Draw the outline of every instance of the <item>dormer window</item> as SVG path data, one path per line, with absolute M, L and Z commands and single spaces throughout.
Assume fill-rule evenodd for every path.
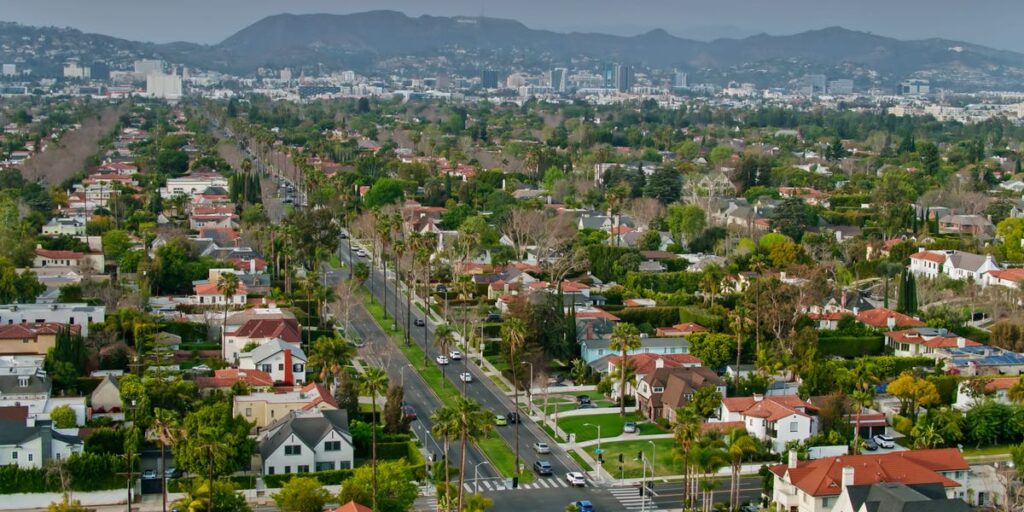
M 663 393 L 664 391 L 664 387 L 654 387 L 653 390 L 654 393 Z
M 24 388 L 29 386 L 29 380 L 30 380 L 29 376 L 19 376 L 18 381 L 19 387 L 20 387 Z

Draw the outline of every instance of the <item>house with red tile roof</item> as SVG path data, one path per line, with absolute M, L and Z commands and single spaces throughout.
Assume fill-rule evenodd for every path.
M 238 395 L 233 397 L 233 414 L 244 418 L 248 421 L 254 423 L 257 429 L 264 427 L 281 418 L 285 418 L 290 412 L 316 409 L 325 410 L 337 410 L 337 404 L 327 387 L 320 384 L 312 383 L 304 386 L 270 392 L 260 392 L 247 395 Z
M 707 329 L 699 324 L 692 322 L 688 322 L 684 323 L 676 324 L 670 327 L 660 328 L 655 328 L 655 337 L 678 337 L 687 335 L 698 332 L 706 332 Z
M 1008 405 L 1012 402 L 1009 397 L 1009 390 L 1022 381 L 1022 376 L 999 376 L 995 377 L 982 377 L 969 380 L 961 380 L 958 385 L 956 399 L 952 407 L 965 411 L 984 401 L 989 400 Z
M 944 488 L 949 498 L 966 498 L 970 467 L 959 450 L 955 448 L 941 449 L 913 450 L 863 455 L 851 455 L 802 461 L 798 459 L 795 451 L 789 453 L 788 464 L 780 464 L 769 468 L 774 475 L 773 500 L 784 512 L 825 512 L 831 510 L 847 487 L 884 483 L 895 483 L 907 485 L 938 484 Z
M 921 327 L 896 331 L 885 332 L 885 344 L 893 350 L 894 355 L 901 357 L 931 357 L 937 349 L 957 347 L 980 346 L 981 344 L 972 340 L 961 337 L 942 328 Z
M 73 251 L 61 250 L 50 250 L 37 246 L 34 250 L 35 257 L 33 263 L 34 268 L 67 268 L 89 270 L 95 272 L 102 272 L 104 269 L 105 261 L 102 253 L 85 253 Z
M 55 345 L 57 335 L 63 330 L 68 329 L 74 334 L 80 334 L 82 326 L 49 322 L 27 323 L 0 325 L 0 355 L 46 355 L 49 349 Z
M 984 285 L 990 285 L 1001 286 L 1016 291 L 1021 290 L 1022 283 L 1024 283 L 1024 268 L 1012 268 L 1010 269 L 989 271 L 985 276 Z
M 244 369 L 227 368 L 214 371 L 213 377 L 197 377 L 195 380 L 197 387 L 201 392 L 207 392 L 213 390 L 219 390 L 230 389 L 235 383 L 242 382 L 251 390 L 269 390 L 273 385 L 273 380 L 268 373 L 254 369 Z
M 333 512 L 372 512 L 372 509 L 366 506 L 360 504 L 353 501 L 351 501 L 336 508 Z
M 226 297 L 219 287 L 221 274 L 238 272 L 233 269 L 209 269 L 209 279 L 193 282 L 193 293 L 185 302 L 189 304 L 202 307 L 229 308 L 237 308 L 244 307 L 248 291 L 245 283 L 239 280 L 237 288 L 230 297 Z
M 924 327 L 926 324 L 921 320 L 887 308 L 878 308 L 859 312 L 856 316 L 857 321 L 869 327 L 880 329 L 885 329 L 892 330 L 902 328 Z
M 245 322 L 236 330 L 225 335 L 222 355 L 226 361 L 236 361 L 241 353 L 243 348 L 250 344 L 261 345 L 276 339 L 280 339 L 286 342 L 298 345 L 301 341 L 300 326 L 295 318 L 280 318 L 266 319 L 254 318 Z
M 718 417 L 720 421 L 742 421 L 750 435 L 763 441 L 770 442 L 775 453 L 781 453 L 789 441 L 801 442 L 818 433 L 819 425 L 816 406 L 793 395 L 764 396 L 756 394 L 749 397 L 737 397 L 723 398 Z

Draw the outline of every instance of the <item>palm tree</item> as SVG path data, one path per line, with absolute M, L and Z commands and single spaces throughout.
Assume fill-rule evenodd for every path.
M 174 503 L 174 508 L 183 512 L 201 512 L 204 510 L 208 510 L 211 504 L 211 494 L 212 480 L 204 480 L 200 478 L 194 478 L 185 488 L 184 496 Z
M 444 452 L 442 455 L 444 462 L 444 479 L 446 494 L 448 491 L 449 467 L 448 451 L 449 453 L 449 444 L 451 437 L 459 432 L 459 419 L 454 408 L 446 406 L 442 406 L 434 411 L 431 417 L 432 424 L 431 429 L 432 435 L 442 438 L 442 448 Z
M 482 408 L 478 402 L 464 397 L 458 397 L 455 406 L 455 410 L 458 421 L 460 440 L 460 468 L 458 503 L 457 511 L 463 510 L 465 474 L 465 460 L 468 441 L 478 439 L 492 430 L 494 426 L 492 414 Z
M 1020 376 L 1022 377 L 1008 390 L 1008 397 L 1011 402 L 1015 403 L 1020 404 L 1024 403 L 1024 376 Z
M 411 249 L 411 244 L 403 239 L 395 241 L 394 250 L 396 257 L 396 295 L 400 296 L 401 291 L 399 286 L 402 278 L 401 273 L 401 261 L 406 252 Z M 411 311 L 411 302 L 412 288 L 408 287 L 406 295 L 406 312 L 405 316 L 406 320 L 405 330 L 404 330 L 406 345 L 410 345 Z M 400 305 L 396 305 L 396 311 L 400 309 Z
M 876 375 L 874 366 L 870 364 L 864 359 L 860 359 L 855 366 L 850 372 L 850 377 L 854 385 L 854 389 L 851 398 L 853 398 L 857 414 L 855 422 L 855 436 L 853 446 L 854 454 L 859 453 L 860 447 L 860 421 L 864 407 L 872 401 L 874 394 L 874 385 L 878 383 L 879 379 Z
M 638 330 L 633 324 L 625 323 L 619 323 L 614 326 L 609 344 L 609 349 L 621 352 L 621 359 L 619 365 L 620 374 L 619 383 L 620 416 L 625 416 L 626 380 L 626 368 L 628 359 L 628 352 L 640 348 L 641 344 Z
M 705 437 L 697 446 L 693 447 L 691 454 L 693 465 L 703 476 L 699 485 L 702 491 L 702 510 L 709 512 L 713 509 L 715 482 L 712 477 L 717 471 L 728 464 L 728 454 L 721 447 L 722 441 L 713 437 Z
M 688 407 L 677 409 L 675 417 L 672 426 L 676 441 L 680 444 L 683 462 L 683 484 L 682 507 L 685 510 L 689 506 L 690 452 L 694 442 L 699 438 L 701 429 L 702 419 L 696 411 Z
M 161 478 L 165 479 L 162 488 L 162 498 L 163 510 L 166 512 L 167 497 L 166 482 L 166 447 L 178 439 L 180 431 L 180 427 L 178 423 L 178 418 L 174 411 L 157 408 L 156 407 L 151 425 L 147 432 L 147 439 L 152 440 L 159 441 L 161 446 Z
M 354 346 L 336 334 L 332 336 L 319 336 L 310 347 L 309 365 L 319 370 L 319 379 L 322 383 L 328 376 L 332 377 L 331 389 L 333 394 L 337 384 L 338 377 L 343 370 L 344 366 L 348 364 L 357 353 Z
M 736 510 L 739 505 L 739 474 L 743 460 L 749 455 L 757 452 L 757 445 L 753 438 L 751 438 L 745 429 L 735 428 L 730 431 L 726 441 L 731 470 L 731 478 L 730 497 L 731 509 Z
M 222 345 L 226 334 L 226 319 L 228 306 L 232 298 L 238 290 L 240 286 L 240 282 L 238 276 L 233 272 L 222 272 L 218 278 L 217 287 L 218 291 L 223 295 L 224 299 L 222 330 Z
M 919 421 L 911 430 L 911 435 L 914 439 L 913 447 L 916 449 L 927 449 L 939 447 L 944 443 L 944 439 L 932 423 L 923 424 Z
M 450 347 L 454 340 L 454 330 L 449 324 L 441 324 L 435 330 L 433 343 L 443 357 L 448 357 L 450 352 Z M 442 388 L 445 384 L 445 365 L 438 365 L 441 366 L 442 378 Z
M 386 392 L 388 385 L 388 376 L 382 368 L 374 367 L 368 367 L 362 377 L 361 387 L 363 393 L 371 395 L 372 413 L 372 426 L 371 430 L 372 434 L 372 454 L 371 458 L 372 468 L 372 488 L 374 497 L 371 509 L 377 510 L 376 496 L 378 492 L 377 483 L 377 442 L 376 438 L 377 424 L 377 419 L 376 398 Z
M 519 406 L 519 389 L 516 356 L 525 344 L 526 328 L 522 320 L 518 318 L 510 318 L 501 326 L 501 336 L 503 341 L 506 345 L 509 352 L 509 358 L 513 379 L 513 383 L 514 399 L 516 420 L 514 424 L 515 430 L 515 472 L 518 473 L 520 464 L 519 435 L 520 423 L 518 416 Z

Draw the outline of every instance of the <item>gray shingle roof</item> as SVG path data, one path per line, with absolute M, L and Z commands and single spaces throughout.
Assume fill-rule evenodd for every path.
M 265 459 L 275 452 L 278 448 L 294 434 L 306 446 L 312 450 L 330 431 L 337 431 L 351 444 L 351 436 L 348 430 L 348 424 L 347 411 L 342 410 L 321 410 L 322 415 L 314 416 L 298 416 L 296 412 L 292 412 L 286 417 L 268 426 L 266 430 L 271 431 L 277 429 L 270 437 L 261 441 L 259 445 L 261 456 Z

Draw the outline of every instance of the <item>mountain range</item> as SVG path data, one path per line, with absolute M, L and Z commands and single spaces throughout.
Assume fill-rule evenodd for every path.
M 757 35 L 741 39 L 721 39 L 705 42 L 675 36 L 661 29 L 630 37 L 584 32 L 560 33 L 530 28 L 517 21 L 503 19 L 429 16 L 410 17 L 398 12 L 384 10 L 344 15 L 312 14 L 299 15 L 281 14 L 262 19 L 215 45 L 140 43 L 64 29 L 34 29 L 39 30 L 60 30 L 64 39 L 78 37 L 101 53 L 114 53 L 125 48 L 197 67 L 248 74 L 260 67 L 309 67 L 364 69 L 391 58 L 447 56 L 451 62 L 466 68 L 501 67 L 514 62 L 559 65 L 581 58 L 659 67 L 673 67 L 695 72 L 756 76 L 784 68 L 801 73 L 843 71 L 886 83 L 913 75 L 978 87 L 1009 86 L 1017 90 L 1024 81 L 1024 54 L 944 39 L 906 41 L 835 27 L 783 36 Z M 17 27 L 27 31 L 29 27 L 7 24 L 0 25 L 0 43 Z

